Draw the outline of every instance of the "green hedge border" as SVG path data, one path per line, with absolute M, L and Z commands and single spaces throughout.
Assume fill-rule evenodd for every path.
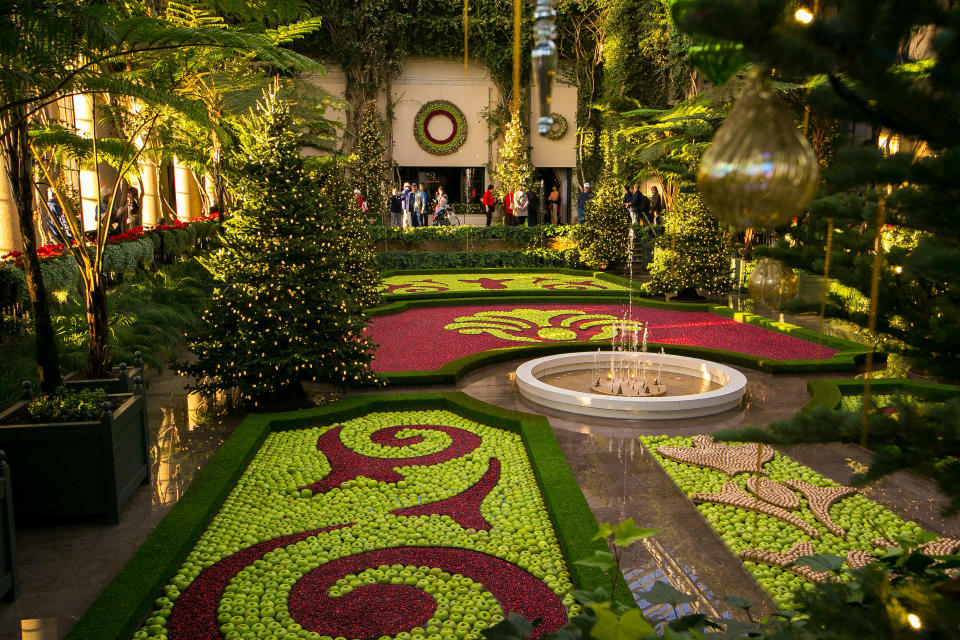
M 662 348 L 669 354 L 699 357 L 773 374 L 828 373 L 855 371 L 862 364 L 867 352 L 866 346 L 824 334 L 821 339 L 822 345 L 838 350 L 831 358 L 820 360 L 775 360 L 743 353 L 709 348 L 651 342 L 649 346 L 654 350 Z M 586 343 L 578 341 L 498 348 L 462 357 L 433 370 L 383 372 L 377 375 L 389 386 L 416 386 L 432 384 L 453 384 L 464 375 L 481 367 L 505 361 L 582 350 Z M 709 303 L 673 303 L 634 297 L 633 302 L 636 306 L 678 311 L 707 312 L 739 322 L 747 323 L 815 343 L 819 337 L 816 332 L 748 313 Z M 370 318 L 391 315 L 413 309 L 452 306 L 483 306 L 491 304 L 535 304 L 544 302 L 544 296 L 521 295 L 494 297 L 473 295 L 455 298 L 415 298 L 405 295 L 404 299 L 367 311 Z M 618 292 L 620 295 L 599 297 L 595 295 L 564 295 L 550 296 L 549 302 L 559 304 L 624 303 L 628 301 L 627 292 Z M 876 353 L 874 359 L 878 363 L 885 362 L 885 354 Z M 609 349 L 609 344 L 594 344 L 585 346 Z
M 394 276 L 480 274 L 493 274 L 512 273 L 527 274 L 532 273 L 557 274 L 596 279 L 627 288 L 623 290 L 573 291 L 566 290 L 522 289 L 504 290 L 432 292 L 409 294 L 383 294 L 382 299 L 387 303 L 416 300 L 431 300 L 470 297 L 501 298 L 535 294 L 542 297 L 568 296 L 575 294 L 601 298 L 606 297 L 621 297 L 629 292 L 631 288 L 636 292 L 642 292 L 642 284 L 638 282 L 631 283 L 628 279 L 599 271 L 580 270 L 562 267 L 497 267 L 499 268 L 454 269 L 390 270 L 382 272 L 381 276 L 385 279 Z
M 609 577 L 596 568 L 577 565 L 574 561 L 592 556 L 594 550 L 607 550 L 606 543 L 592 539 L 597 530 L 597 524 L 546 418 L 496 407 L 472 398 L 461 392 L 438 392 L 419 394 L 383 394 L 355 396 L 327 407 L 272 414 L 249 415 L 220 448 L 176 504 L 66 636 L 64 640 L 128 640 L 139 627 L 166 583 L 182 563 L 269 433 L 352 419 L 374 411 L 445 409 L 467 418 L 519 434 L 524 442 L 574 584 L 579 589 L 609 588 Z M 634 602 L 623 576 L 617 582 L 617 600 L 629 605 Z
M 930 401 L 943 401 L 960 396 L 960 386 L 926 382 L 900 378 L 871 380 L 871 390 L 874 395 L 885 395 L 901 393 L 917 396 Z M 820 379 L 807 381 L 807 389 L 812 397 L 802 408 L 805 412 L 821 407 L 836 410 L 840 408 L 843 396 L 855 396 L 863 394 L 865 384 L 864 380 L 839 379 Z

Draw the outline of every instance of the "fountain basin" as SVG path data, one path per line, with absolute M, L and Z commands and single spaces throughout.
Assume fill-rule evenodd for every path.
M 580 352 L 547 356 L 526 362 L 516 369 L 516 383 L 521 394 L 530 401 L 558 410 L 591 416 L 632 420 L 654 420 L 699 417 L 723 412 L 739 406 L 747 384 L 746 376 L 733 368 L 701 359 L 667 354 L 647 353 L 643 357 L 649 371 L 662 367 L 663 377 L 667 379 L 668 395 L 653 397 L 629 397 L 594 393 L 585 388 L 581 391 L 567 389 L 544 382 L 543 377 L 577 371 L 593 372 L 597 361 L 601 371 L 608 369 L 615 352 Z M 719 387 L 705 392 L 679 395 L 669 395 L 669 374 L 675 374 L 708 380 Z

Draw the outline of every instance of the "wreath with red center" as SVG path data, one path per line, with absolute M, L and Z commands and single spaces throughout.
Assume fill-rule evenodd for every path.
M 414 135 L 420 147 L 431 154 L 440 155 L 447 155 L 455 152 L 462 146 L 465 141 L 467 133 L 467 123 L 463 112 L 451 102 L 446 100 L 435 100 L 424 104 L 417 113 L 414 125 Z M 452 133 L 444 139 L 438 139 L 432 136 L 429 131 L 429 124 L 435 118 L 447 118 L 452 124 Z

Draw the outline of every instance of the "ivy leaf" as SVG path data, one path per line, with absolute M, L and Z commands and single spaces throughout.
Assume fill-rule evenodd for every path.
M 655 634 L 654 628 L 644 619 L 641 610 L 632 607 L 622 615 L 618 615 L 611 610 L 609 602 L 592 606 L 598 620 L 591 631 L 591 636 L 596 640 L 637 640 L 645 635 Z
M 616 560 L 613 554 L 607 551 L 595 550 L 592 558 L 586 558 L 574 561 L 574 564 L 585 566 L 590 566 L 599 568 L 605 571 L 612 569 L 616 566 Z
M 693 629 L 701 633 L 705 631 L 706 627 L 709 626 L 715 629 L 722 629 L 722 627 L 708 620 L 706 616 L 698 613 L 683 616 L 675 620 L 671 621 L 668 625 L 669 629 L 674 631 L 681 632 Z
M 844 561 L 842 557 L 830 554 L 813 554 L 815 555 L 802 556 L 790 565 L 793 566 L 805 566 L 819 572 L 835 572 L 840 570 Z
M 674 606 L 681 604 L 694 602 L 696 598 L 692 595 L 688 595 L 678 590 L 665 582 L 657 581 L 651 589 L 640 594 L 643 598 L 652 604 L 667 604 Z
M 598 531 L 591 540 L 604 540 L 608 538 L 613 532 L 613 528 L 609 522 L 603 522 L 598 525 Z
M 634 526 L 633 518 L 629 518 L 612 528 L 614 536 L 613 544 L 622 547 L 627 547 L 637 541 L 659 533 L 659 529 L 638 528 Z

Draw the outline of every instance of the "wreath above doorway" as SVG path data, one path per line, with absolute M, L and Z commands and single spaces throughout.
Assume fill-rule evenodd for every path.
M 553 141 L 557 141 L 564 137 L 568 129 L 568 124 L 566 119 L 563 115 L 554 112 L 549 115 L 553 120 L 553 124 L 545 135 L 546 138 Z
M 455 152 L 462 146 L 465 141 L 467 133 L 467 123 L 463 112 L 451 102 L 446 100 L 434 100 L 423 105 L 417 113 L 414 124 L 414 135 L 420 147 L 429 153 L 436 155 L 447 155 Z M 451 126 L 443 126 L 442 120 L 448 120 Z M 435 126 L 431 132 L 431 122 Z M 442 130 L 442 134 L 437 133 L 438 129 Z

